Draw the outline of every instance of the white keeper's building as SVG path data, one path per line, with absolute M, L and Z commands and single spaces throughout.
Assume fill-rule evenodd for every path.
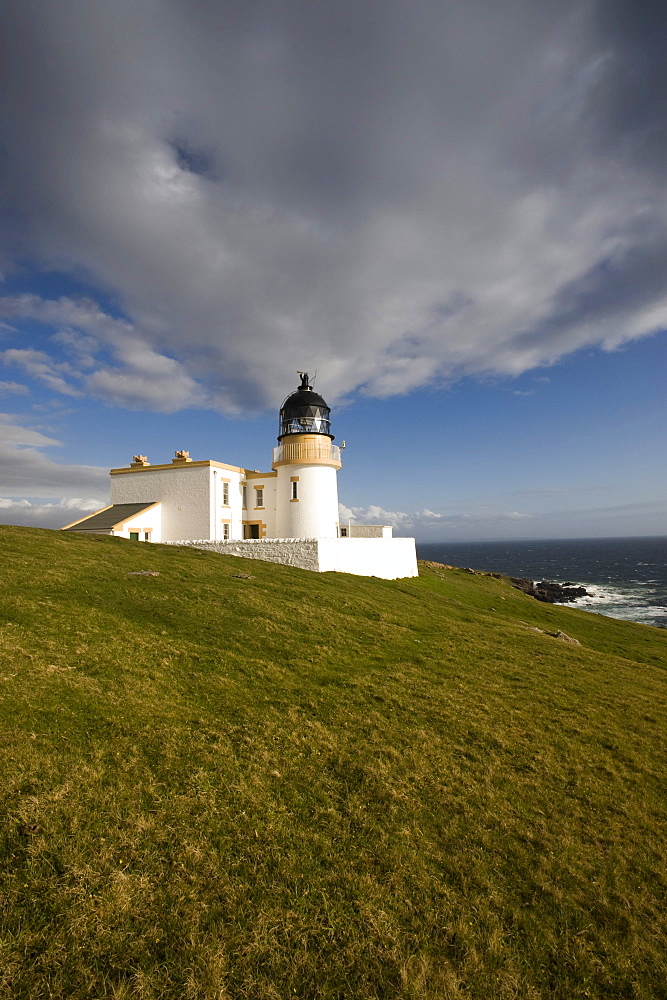
M 218 552 L 283 563 L 317 571 L 338 571 L 391 579 L 417 575 L 415 540 L 410 538 L 393 539 L 391 527 L 379 525 L 339 525 L 338 510 L 337 473 L 341 466 L 341 451 L 330 432 L 330 410 L 323 398 L 312 389 L 307 373 L 301 373 L 301 386 L 287 397 L 280 410 L 279 446 L 273 449 L 272 471 L 264 473 L 212 460 L 192 461 L 188 452 L 178 451 L 169 464 L 151 465 L 144 455 L 136 455 L 128 468 L 111 469 L 110 505 L 67 526 L 62 530 L 114 535 L 136 541 L 191 545 Z

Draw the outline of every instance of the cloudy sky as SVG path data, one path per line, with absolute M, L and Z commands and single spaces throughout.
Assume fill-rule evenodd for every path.
M 268 468 L 280 400 L 296 385 L 296 369 L 317 370 L 317 388 L 334 408 L 334 432 L 348 443 L 339 483 L 344 517 L 394 523 L 399 532 L 430 540 L 667 534 L 665 371 L 667 367 L 667 8 L 649 0 L 227 0 L 11 0 L 5 5 L 0 74 L 0 521 L 56 527 L 107 502 L 107 471 L 142 451 L 154 462 L 169 461 L 175 448 L 234 464 Z

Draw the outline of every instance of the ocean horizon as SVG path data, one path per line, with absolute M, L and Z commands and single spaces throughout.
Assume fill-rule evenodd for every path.
M 535 581 L 547 580 L 558 583 L 569 583 L 585 587 L 589 596 L 578 599 L 571 605 L 595 613 L 667 629 L 667 535 L 617 538 L 604 538 L 475 542 L 417 542 L 418 558 L 452 565 L 529 578 Z

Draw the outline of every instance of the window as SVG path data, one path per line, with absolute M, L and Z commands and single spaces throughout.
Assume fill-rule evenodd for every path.
M 230 536 L 230 527 L 229 523 L 224 522 L 222 527 L 223 533 L 223 540 L 229 540 Z
M 256 507 L 264 507 L 263 492 L 264 492 L 263 487 L 259 488 L 256 488 L 255 493 L 256 491 Z
M 229 483 L 224 481 L 223 480 L 222 487 L 222 504 L 228 507 L 229 503 Z
M 341 537 L 347 537 L 348 535 L 348 528 L 346 527 L 341 527 L 340 532 Z
M 298 483 L 294 480 L 291 484 L 291 500 L 298 500 Z
M 139 532 L 132 532 L 132 530 L 129 534 L 130 540 L 137 541 L 139 540 Z
M 247 508 L 247 487 L 245 484 L 242 488 L 242 502 L 243 508 Z

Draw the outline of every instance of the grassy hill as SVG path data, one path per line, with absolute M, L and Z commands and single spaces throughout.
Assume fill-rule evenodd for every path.
M 189 550 L 20 528 L 0 528 L 2 607 L 0 683 L 0 854 L 0 997 L 144 1000 L 467 998 L 477 1000 L 667 997 L 667 874 L 665 757 L 667 632 L 535 601 L 496 579 L 423 565 L 419 579 L 394 582 L 309 572 Z M 577 646 L 548 634 L 560 631 L 579 641 Z

